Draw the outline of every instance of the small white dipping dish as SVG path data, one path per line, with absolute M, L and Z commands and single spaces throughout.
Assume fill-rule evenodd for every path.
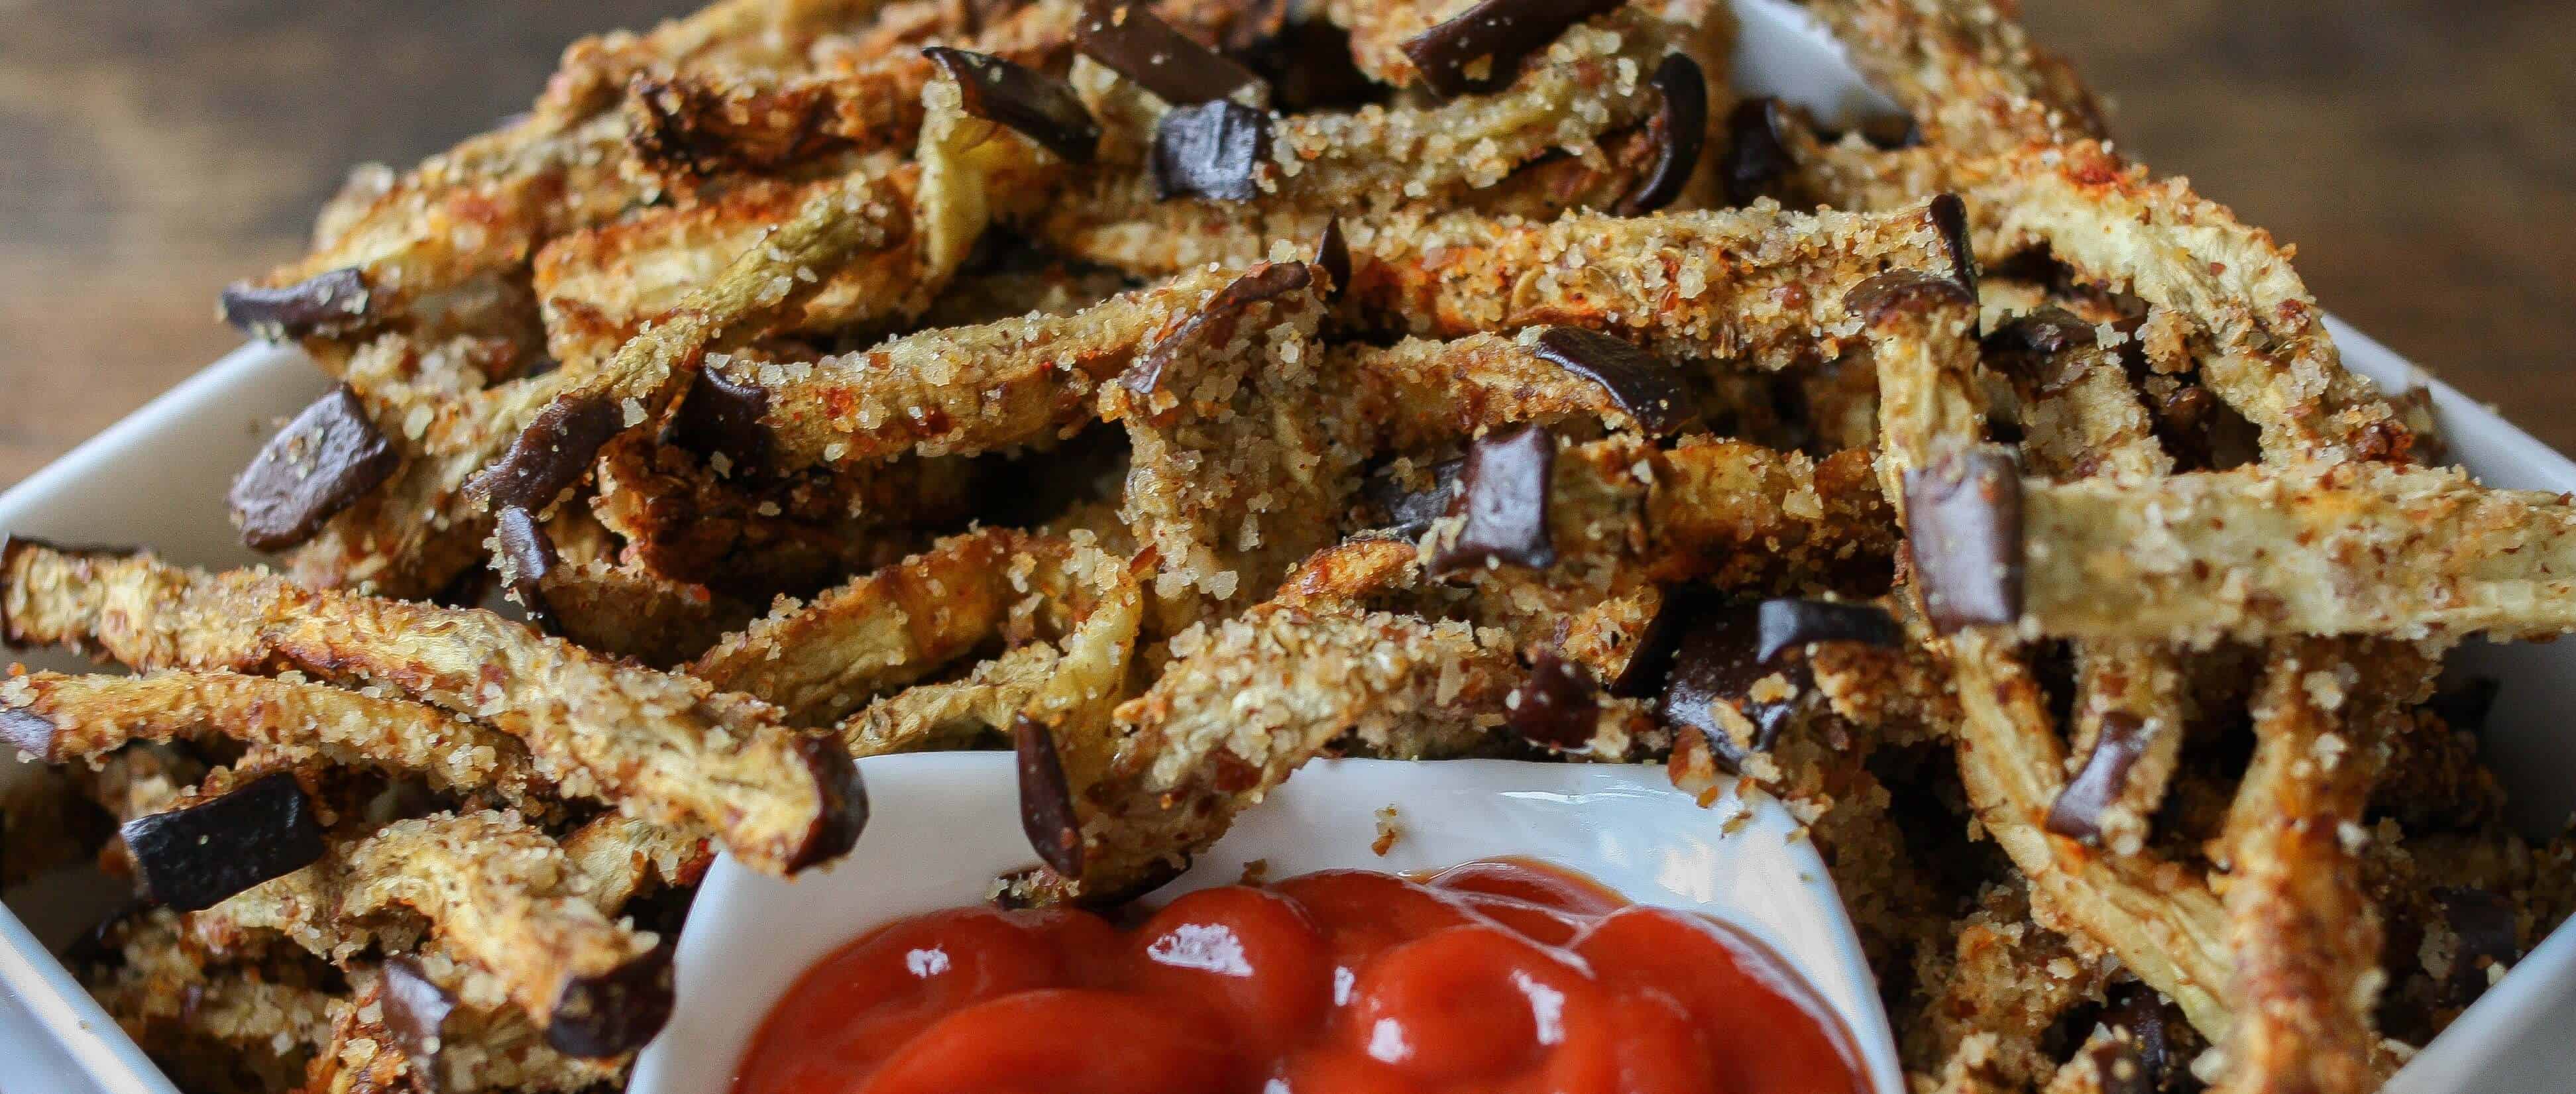
M 1661 767 L 1478 761 L 1411 762 L 1339 760 L 1311 763 L 1251 811 L 1185 875 L 1149 898 L 1155 904 L 1191 890 L 1239 882 L 1247 863 L 1263 859 L 1271 879 L 1338 867 L 1409 873 L 1506 855 L 1532 858 L 1578 872 L 1642 904 L 1701 911 L 1740 927 L 1781 956 L 1813 985 L 1852 1036 L 1878 1094 L 1904 1094 L 1892 1035 L 1850 923 L 1826 869 L 1794 820 L 1767 798 L 1748 804 L 1729 791 L 1707 808 L 1671 786 Z M 1016 778 L 1008 752 L 894 755 L 861 761 L 871 798 L 871 821 L 851 855 L 831 867 L 788 882 L 764 876 L 719 857 L 696 898 L 676 953 L 677 1006 L 668 1027 L 640 1056 L 628 1094 L 724 1094 L 748 1040 L 782 993 L 812 964 L 844 943 L 896 918 L 986 899 L 994 876 L 1036 863 L 1019 824 Z M 1379 856 L 1380 810 L 1392 805 L 1393 842 Z

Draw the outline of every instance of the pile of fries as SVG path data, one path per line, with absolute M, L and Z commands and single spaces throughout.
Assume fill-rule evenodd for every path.
M 684 21 L 578 42 L 531 112 L 402 174 L 365 167 L 322 213 L 309 257 L 223 295 L 232 322 L 303 347 L 340 385 L 280 430 L 232 491 L 241 532 L 277 569 L 203 573 L 139 552 L 10 541 L 0 568 L 7 640 L 89 651 L 136 675 L 15 674 L 0 686 L 0 736 L 59 768 L 9 804 L 8 880 L 74 860 L 133 876 L 140 899 L 71 957 L 117 1018 L 193 1089 L 611 1089 L 669 1013 L 671 938 L 714 851 L 781 876 L 834 859 L 866 820 L 855 757 L 922 749 L 1014 748 L 1034 866 L 995 883 L 997 900 L 1110 904 L 1150 892 L 1309 758 L 1501 756 L 1666 764 L 1682 787 L 1776 797 L 1809 828 L 1861 926 L 1918 1091 L 2370 1091 L 2576 905 L 2576 845 L 2517 837 L 2474 744 L 2488 690 L 2439 678 L 2444 652 L 2471 634 L 2534 639 L 2576 630 L 2576 503 L 2480 486 L 2444 462 L 2426 409 L 2347 373 L 2283 246 L 2109 145 L 2093 98 L 1992 0 L 1810 0 L 1911 124 L 1832 133 L 1795 107 L 1730 91 L 1731 16 L 1722 1 L 723 0 Z

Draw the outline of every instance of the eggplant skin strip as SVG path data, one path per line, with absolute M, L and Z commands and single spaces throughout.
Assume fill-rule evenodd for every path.
M 138 676 L 31 674 L 0 683 L 0 739 L 54 764 L 101 756 L 134 740 L 167 740 L 208 728 L 260 749 L 265 756 L 296 766 L 316 761 L 422 773 L 437 788 L 462 791 L 488 788 L 503 801 L 532 814 L 541 814 L 554 787 L 534 769 L 525 746 L 510 736 L 423 704 L 344 689 L 319 682 L 212 672 L 165 671 Z
M 689 678 L 618 664 L 489 613 L 303 589 L 264 571 L 207 572 L 168 566 L 149 556 L 74 554 L 15 539 L 0 551 L 0 621 L 12 643 L 45 643 L 103 652 L 136 669 L 254 670 L 281 661 L 332 678 L 354 677 L 389 684 L 422 701 L 490 723 L 526 743 L 543 771 L 570 793 L 595 793 L 634 814 L 678 829 L 705 828 L 748 866 L 781 876 L 838 856 L 854 842 L 865 817 L 865 791 L 845 750 L 787 727 L 775 707 Z
M 2561 494 L 2485 489 L 2456 469 L 2416 470 L 2359 464 L 2331 467 L 2257 467 L 2132 482 L 2023 483 L 2027 535 L 2024 628 L 2050 637 L 2167 639 L 2205 644 L 2225 636 L 2249 640 L 2302 634 L 2434 638 L 2484 631 L 2499 637 L 2539 638 L 2576 630 L 2576 506 Z

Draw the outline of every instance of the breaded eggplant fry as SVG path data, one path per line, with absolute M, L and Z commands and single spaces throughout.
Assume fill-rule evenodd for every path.
M 225 671 L 161 671 L 138 676 L 31 674 L 0 683 L 0 739 L 51 764 L 94 758 L 137 740 L 165 741 L 209 730 L 258 748 L 271 760 L 291 767 L 327 763 L 422 774 L 433 787 L 461 792 L 486 791 L 529 814 L 544 814 L 552 784 L 534 770 L 526 746 L 513 737 L 422 703 L 353 691 L 299 678 L 245 676 Z
M 627 342 L 598 371 L 583 374 L 522 428 L 506 452 L 475 476 L 466 489 L 495 508 L 516 506 L 541 515 L 553 509 L 563 491 L 587 472 L 598 448 L 611 438 L 657 417 L 695 372 L 711 341 L 723 332 L 739 338 L 765 328 L 818 292 L 820 283 L 799 278 L 797 270 L 832 274 L 858 255 L 899 242 L 889 230 L 904 214 L 879 181 L 862 171 L 806 195 L 795 216 L 736 257 L 720 276 L 691 290 L 677 309 Z
M 1613 333 L 1673 357 L 1729 360 L 1758 370 L 1835 356 L 1858 332 L 1841 301 L 1850 288 L 1886 267 L 1944 269 L 1953 261 L 1945 233 L 1924 206 L 1886 214 L 1794 213 L 1759 205 L 1750 209 L 1626 218 L 1581 212 L 1541 224 L 1464 213 L 1356 226 L 1349 233 L 1355 271 L 1340 312 L 1365 324 L 1372 314 L 1420 336 L 1451 337 L 1544 324 L 1568 325 Z
M 2309 639 L 2275 645 L 2252 707 L 2257 745 L 2217 846 L 2229 878 L 2225 901 L 2230 920 L 2237 1021 L 2221 1044 L 2229 1071 L 2216 1089 L 2243 1094 L 2363 1094 L 2376 1089 L 2395 1062 L 2386 1058 L 2373 1027 L 2381 946 L 2379 918 L 2360 876 L 2363 814 L 2394 737 L 2412 725 L 2408 708 L 2428 695 L 2437 660 L 2398 643 L 2339 643 Z
M 2032 141 L 2061 142 L 2105 135 L 2101 107 L 2063 61 L 2033 46 L 2008 5 L 1982 0 L 1813 0 L 1808 7 L 1834 29 L 1866 76 L 1911 110 L 1927 141 L 1969 152 L 2001 152 Z
M 1236 813 L 1255 802 L 1302 764 L 1348 736 L 1376 755 L 1416 759 L 1475 750 L 1503 718 L 1502 697 L 1525 675 L 1512 651 L 1484 646 L 1466 625 L 1354 610 L 1264 604 L 1236 618 L 1174 637 L 1174 660 L 1145 694 L 1118 709 L 1100 782 L 1072 789 L 1085 808 L 1081 837 L 1082 891 L 1110 892 L 1178 865 L 1220 836 Z
M 2548 637 L 2576 628 L 2576 510 L 2563 495 L 2484 488 L 2458 469 L 2407 470 L 2380 465 L 2247 467 L 2133 482 L 2024 483 L 2028 571 L 2023 586 L 2027 625 L 2055 637 L 2185 641 L 2204 644 L 2226 635 L 2250 640 L 2300 634 L 2454 638 L 2481 631 L 2504 637 Z
M 1004 529 L 981 529 L 942 540 L 929 550 L 816 596 L 811 602 L 782 601 L 766 616 L 708 650 L 688 671 L 719 689 L 746 693 L 778 705 L 795 725 L 828 725 L 863 703 L 934 673 L 999 633 L 1026 580 L 1015 591 L 1010 557 L 1027 543 L 1024 534 Z
M 1338 420 L 1322 382 L 1321 352 L 1312 337 L 1324 310 L 1314 268 L 1302 262 L 1263 263 L 1235 280 L 1171 333 L 1145 346 L 1117 382 L 1100 387 L 1100 416 L 1124 424 L 1132 449 L 1120 515 L 1161 568 L 1154 582 L 1156 634 L 1169 635 L 1230 605 L 1249 604 L 1305 555 L 1329 542 L 1350 478 L 1355 423 Z
M 2054 842 L 2041 823 L 2064 786 L 2063 751 L 2038 683 L 2004 634 L 1953 623 L 1989 605 L 1955 593 L 1948 601 L 1921 589 L 1924 570 L 1963 569 L 1959 561 L 1981 545 L 1963 530 L 1935 541 L 1933 522 L 1944 515 L 1902 505 L 1925 621 L 1915 627 L 1953 671 L 1962 714 L 1957 750 L 1963 779 L 1980 822 L 2032 883 L 2037 899 L 2084 936 L 2114 952 L 2133 973 L 2177 1001 L 2203 1031 L 2225 1030 L 2230 1020 L 2224 913 L 2202 880 L 2150 856 L 2100 856 L 2070 842 Z M 1853 294 L 1852 307 L 1867 316 L 1880 377 L 1882 457 L 1879 474 L 1892 502 L 1905 498 L 1910 478 L 1930 498 L 1984 454 L 1985 414 L 1976 374 L 1978 346 L 1969 334 L 1978 312 L 1969 289 L 1944 277 L 1899 271 L 1865 284 Z M 1950 490 L 1973 493 L 1980 483 L 1966 480 Z
M 612 662 L 488 613 L 301 589 L 262 571 L 218 573 L 169 567 L 148 556 L 113 558 L 72 555 L 17 540 L 0 560 L 8 639 L 100 650 L 134 668 L 249 669 L 284 661 L 317 673 L 389 684 L 421 700 L 485 721 L 526 742 L 539 770 L 571 794 L 596 794 L 639 816 L 679 828 L 708 827 L 747 865 L 781 875 L 836 857 L 854 841 L 865 814 L 864 795 L 845 753 L 786 727 L 776 709 L 746 696 L 717 692 L 702 682 Z
M 658 1030 L 670 1007 L 669 950 L 653 935 L 612 920 L 586 896 L 586 880 L 552 839 L 511 813 L 477 812 L 398 821 L 344 845 L 313 866 L 246 891 L 194 918 L 190 928 L 201 937 L 241 940 L 253 932 L 275 932 L 316 954 L 339 962 L 371 945 L 398 909 L 424 919 L 443 948 L 502 981 L 508 1000 L 545 1028 L 554 1047 L 578 1056 L 612 1056 L 639 1046 Z

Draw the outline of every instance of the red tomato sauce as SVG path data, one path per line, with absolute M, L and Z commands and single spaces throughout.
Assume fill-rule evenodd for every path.
M 785 994 L 755 1035 L 735 1075 L 735 1094 L 1866 1094 L 1855 1051 L 1833 1014 L 1776 956 L 1730 927 L 1697 914 L 1633 905 L 1587 880 L 1532 862 L 1497 860 L 1467 864 L 1420 880 L 1362 871 L 1328 871 L 1257 887 L 1229 886 L 1186 894 L 1125 931 L 1093 912 L 964 907 L 922 915 L 881 927 L 821 960 Z

